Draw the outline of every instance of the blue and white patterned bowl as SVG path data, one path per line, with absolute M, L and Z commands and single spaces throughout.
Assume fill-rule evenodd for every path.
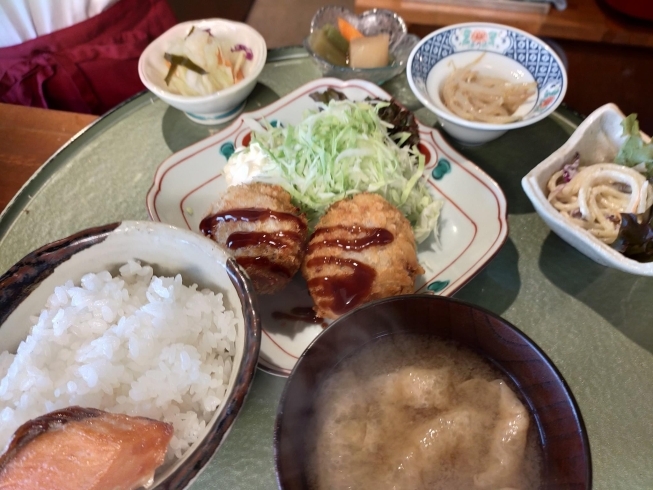
M 421 41 L 413 50 L 408 60 L 407 75 L 410 86 L 417 98 L 430 110 L 435 113 L 444 130 L 456 139 L 469 144 L 480 144 L 499 137 L 508 130 L 530 125 L 548 116 L 563 100 L 567 87 L 567 76 L 563 63 L 554 51 L 543 41 L 523 31 L 505 25 L 486 23 L 466 23 L 449 26 L 435 31 Z M 444 104 L 440 96 L 441 87 L 448 75 L 455 69 L 473 62 L 484 52 L 475 69 L 484 74 L 496 76 L 516 82 L 537 82 L 537 93 L 525 102 L 515 113 L 521 118 L 515 122 L 504 124 L 493 124 L 469 121 L 453 114 Z

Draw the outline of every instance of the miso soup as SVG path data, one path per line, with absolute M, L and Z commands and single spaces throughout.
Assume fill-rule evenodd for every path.
M 465 348 L 427 336 L 409 335 L 393 335 L 373 342 L 339 365 L 321 389 L 316 402 L 316 415 L 312 430 L 313 445 L 310 449 L 311 487 L 319 489 L 412 489 L 466 489 L 534 489 L 539 487 L 541 460 L 538 433 L 528 411 L 503 376 L 485 360 Z

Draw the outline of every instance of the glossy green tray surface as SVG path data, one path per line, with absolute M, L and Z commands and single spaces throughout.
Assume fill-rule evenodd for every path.
M 653 322 L 650 316 L 653 279 L 630 275 L 598 265 L 570 247 L 549 230 L 534 211 L 521 188 L 520 180 L 530 169 L 563 144 L 580 119 L 564 107 L 550 117 L 530 127 L 512 131 L 492 142 L 475 148 L 456 147 L 498 182 L 508 199 L 510 233 L 508 241 L 486 268 L 455 296 L 502 315 L 536 341 L 560 369 L 576 397 L 590 436 L 595 490 L 653 489 Z M 144 200 L 158 165 L 169 155 L 223 128 L 199 126 L 149 93 L 144 93 L 94 123 L 47 162 L 17 196 L 0 217 L 0 273 L 33 249 L 87 227 L 128 219 L 148 219 Z M 285 380 L 259 371 L 243 410 L 223 446 L 192 487 L 196 489 L 276 489 L 273 460 L 272 437 L 275 414 Z M 273 51 L 245 110 L 254 110 L 275 100 L 320 75 L 302 48 L 287 48 Z M 413 96 L 403 75 L 383 86 L 413 111 L 424 124 L 434 124 L 434 118 Z

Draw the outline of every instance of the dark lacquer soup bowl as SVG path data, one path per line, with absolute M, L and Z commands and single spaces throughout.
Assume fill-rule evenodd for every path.
M 544 352 L 522 332 L 500 317 L 479 307 L 449 298 L 429 295 L 408 295 L 377 301 L 357 309 L 337 320 L 316 338 L 299 359 L 288 380 L 279 404 L 274 435 L 274 451 L 278 485 L 285 490 L 312 488 L 314 479 L 312 452 L 316 445 L 316 431 L 312 427 L 320 406 L 324 406 L 324 398 L 318 398 L 322 386 L 342 365 L 354 361 L 369 344 L 407 336 L 443 340 L 445 345 L 455 345 L 479 355 L 502 376 L 529 414 L 529 439 L 538 452 L 538 488 L 543 489 L 591 489 L 591 459 L 587 433 L 577 404 L 565 380 Z M 353 392 L 351 398 L 360 398 L 360 392 Z

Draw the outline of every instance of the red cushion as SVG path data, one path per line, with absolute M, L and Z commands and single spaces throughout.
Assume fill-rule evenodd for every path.
M 0 102 L 88 113 L 101 114 L 144 89 L 138 75 L 137 65 L 140 54 L 150 42 L 177 22 L 165 0 L 121 0 L 104 12 L 76 25 L 37 38 L 15 46 L 0 48 Z

